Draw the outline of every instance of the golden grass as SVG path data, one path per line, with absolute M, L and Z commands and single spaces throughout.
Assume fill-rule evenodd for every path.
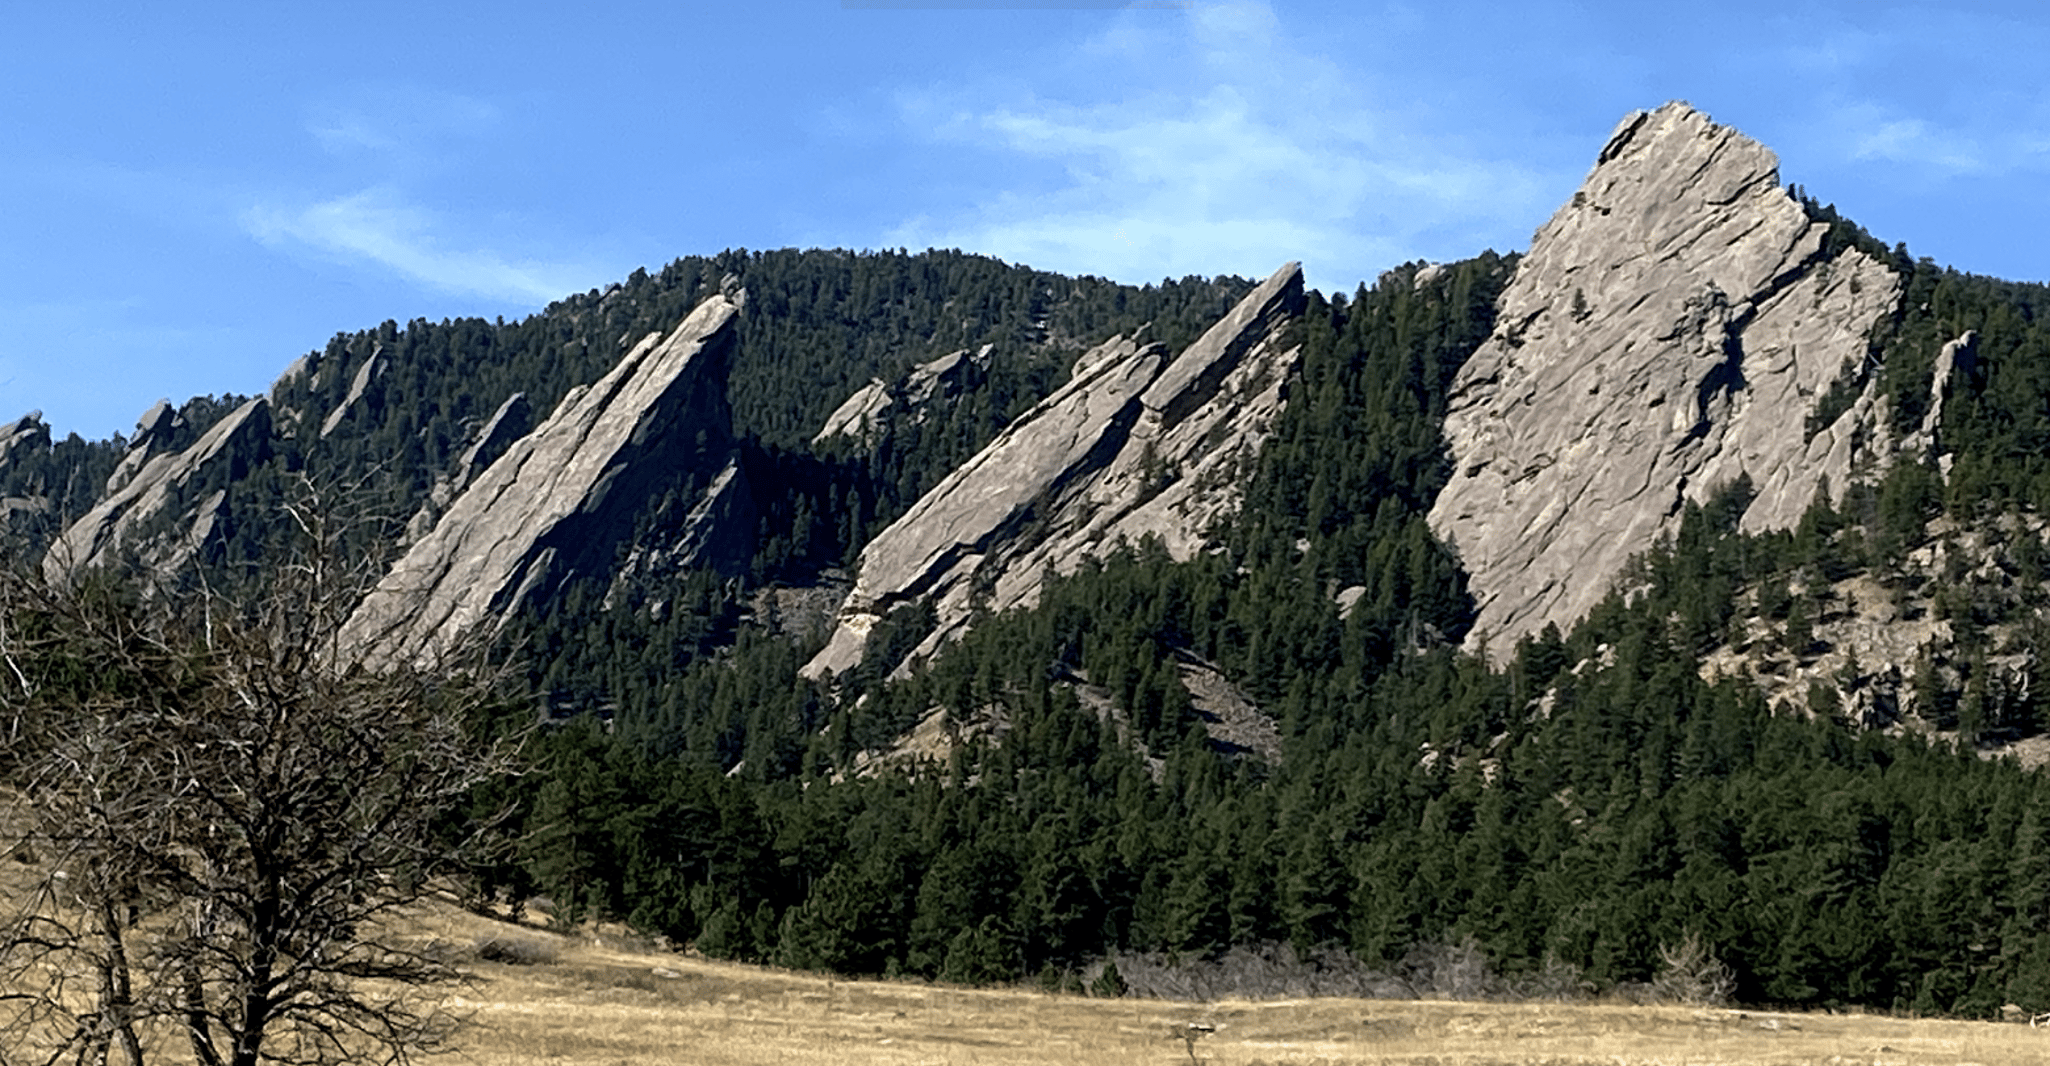
M 1191 1054 L 1177 1033 L 1193 1020 L 1217 1027 L 1194 1047 L 1195 1061 L 1219 1066 L 1397 1064 L 1401 1066 L 1779 1066 L 1783 1064 L 1960 1064 L 2050 1063 L 2050 1033 L 2014 1024 L 1576 1004 L 1490 1004 L 1332 999 L 1198 1004 L 1097 1000 L 1017 990 L 971 990 L 902 983 L 845 981 L 560 938 L 537 964 L 477 962 L 474 983 L 454 999 L 473 1016 L 457 1059 L 483 1066 L 533 1062 L 583 1066 L 673 1062 L 728 1066 L 761 1066 L 1075 1063 L 1084 1066 L 1190 1063 Z M 435 922 L 445 938 L 554 937 L 444 912 Z

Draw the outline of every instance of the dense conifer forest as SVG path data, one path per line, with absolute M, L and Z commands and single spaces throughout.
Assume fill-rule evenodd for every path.
M 803 650 L 744 629 L 729 656 L 621 682 L 609 728 L 584 718 L 548 735 L 550 781 L 534 795 L 531 859 L 519 872 L 577 916 L 612 915 L 722 956 L 849 972 L 1078 986 L 1084 966 L 1110 949 L 1212 958 L 1237 945 L 1287 941 L 1304 953 L 1334 945 L 1391 970 L 1422 945 L 1473 944 L 1510 975 L 1567 965 L 1598 989 L 1652 981 L 1664 948 L 1697 937 L 1734 972 L 1741 1001 L 1981 1014 L 2050 996 L 2042 778 L 1947 738 L 1887 734 L 1841 718 L 1776 711 L 1748 683 L 1703 681 L 1694 663 L 1733 626 L 1745 587 L 1884 570 L 1941 512 L 1975 513 L 1998 497 L 1909 463 L 1838 509 L 1819 502 L 1795 533 L 1745 537 L 1734 531 L 1746 486 L 1689 513 L 1678 537 L 1642 561 L 1635 596 L 1614 596 L 1581 627 L 1524 643 L 1499 670 L 1453 649 L 1472 617 L 1461 571 L 1422 520 L 1447 471 L 1438 429 L 1452 372 L 1491 329 L 1493 301 L 1514 263 L 1490 256 L 1453 266 L 1423 286 L 1408 267 L 1347 298 L 1317 302 L 1305 322 L 1301 390 L 1267 448 L 1225 552 L 1180 564 L 1145 544 L 1056 584 L 1036 610 L 990 619 L 902 684 L 879 678 L 922 631 L 918 617 L 897 617 L 871 637 L 873 669 L 833 700 L 792 677 Z M 1874 334 L 1877 357 L 1956 330 L 1996 302 L 2015 323 L 1985 332 L 1973 388 L 1954 401 L 1974 419 L 2023 397 L 2035 340 L 2016 289 L 1920 265 L 1909 293 L 1930 305 Z M 1219 669 L 1279 720 L 1282 750 L 1274 761 L 1210 741 L 1175 670 L 1191 658 Z M 887 747 L 937 707 L 958 730 L 1001 722 L 996 741 L 906 769 L 858 772 L 861 753 Z M 2002 417 L 1960 449 L 1960 470 L 2013 447 L 2018 419 Z M 2041 708 L 2013 700 L 1966 730 L 2040 731 Z M 613 662 L 664 640 L 615 632 Z M 2008 495 L 2027 491 L 2014 466 L 1986 462 Z M 1106 718 L 1080 698 L 1083 679 L 1121 712 Z M 1332 593 L 1360 590 L 1344 613 Z
M 1191 278 L 1141 288 L 1038 272 L 960 253 L 735 252 L 680 261 L 518 322 L 393 323 L 336 338 L 272 394 L 278 420 L 298 426 L 228 491 L 234 520 L 209 564 L 230 579 L 282 536 L 274 505 L 308 472 L 392 505 L 391 524 L 354 544 L 367 559 L 389 559 L 392 532 L 506 397 L 524 391 L 540 413 L 713 290 L 749 293 L 729 398 L 763 522 L 748 573 L 691 575 L 654 610 L 606 610 L 604 583 L 581 584 L 505 638 L 535 701 L 489 728 L 528 736 L 532 771 L 475 797 L 478 812 L 513 803 L 516 850 L 471 871 L 476 899 L 548 897 L 556 921 L 617 920 L 719 956 L 842 972 L 1082 988 L 1084 971 L 1113 950 L 1213 959 L 1236 947 L 1280 942 L 1391 968 L 1431 946 L 1471 945 L 1505 975 L 1569 970 L 1594 990 L 1651 982 L 1668 947 L 1695 939 L 1733 972 L 1740 1001 L 1987 1015 L 2009 1002 L 2050 1010 L 2050 798 L 2042 774 L 1977 754 L 1978 741 L 2033 736 L 2050 726 L 2043 685 L 1997 694 L 1967 676 L 1929 678 L 1940 733 L 1773 706 L 1744 679 L 1705 680 L 1697 663 L 1760 613 L 1803 655 L 1830 582 L 1861 574 L 1905 587 L 1902 562 L 1936 527 L 2050 506 L 2050 290 L 1961 274 L 1886 248 L 1811 202 L 1836 241 L 1884 254 L 1907 278 L 1899 311 L 1876 327 L 1855 387 L 1878 374 L 1902 428 L 1921 422 L 1933 350 L 1976 329 L 1973 359 L 1943 408 L 1950 475 L 1911 461 L 1835 503 L 1819 498 L 1797 531 L 1740 535 L 1744 483 L 1699 507 L 1586 622 L 1483 657 L 1458 651 L 1475 612 L 1459 562 L 1424 522 L 1450 467 L 1440 429 L 1454 372 L 1488 335 L 1514 256 L 1396 269 L 1347 297 L 1314 295 L 1300 324 L 1301 372 L 1218 551 L 1176 563 L 1158 543 L 1139 543 L 1051 583 L 1035 608 L 991 617 L 895 682 L 887 677 L 934 622 L 906 608 L 875 628 L 865 663 L 829 688 L 798 676 L 823 634 L 765 620 L 761 595 L 840 580 L 870 537 L 1064 378 L 1075 354 L 1119 331 L 1184 345 L 1252 288 L 1251 281 Z M 876 442 L 811 443 L 824 417 L 858 386 L 985 343 L 994 353 L 980 382 L 934 417 Z M 28 553 L 93 501 L 124 445 L 71 439 L 0 467 L 0 495 L 48 498 L 46 522 L 9 527 Z M 1216 672 L 1275 721 L 1277 751 L 1218 741 L 1180 677 L 1190 667 Z M 2045 560 L 2018 547 L 2013 597 L 1943 604 L 1966 640 L 2041 605 Z M 931 758 L 877 758 L 923 722 L 956 741 Z M 178 438 L 192 441 L 242 398 L 188 401 Z M 652 502 L 642 521 L 670 522 L 673 500 Z

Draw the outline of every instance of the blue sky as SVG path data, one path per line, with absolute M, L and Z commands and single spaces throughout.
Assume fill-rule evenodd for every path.
M 1191 274 L 1260 275 L 1300 258 L 1314 286 L 1347 290 L 1396 263 L 1518 249 L 1580 182 L 1609 130 L 1629 110 L 1683 98 L 1779 151 L 1783 173 L 1889 241 L 1978 274 L 2050 280 L 2045 204 L 2050 188 L 2050 18 L 2027 4 L 1571 3 L 933 2 L 866 0 L 720 5 L 614 3 L 591 9 L 508 0 L 491 4 L 11 4 L 0 45 L 0 419 L 39 408 L 59 433 L 123 433 L 155 398 L 261 390 L 297 354 L 386 319 L 528 315 L 556 299 L 686 255 L 744 246 L 958 247 L 1048 269 L 1144 282 Z

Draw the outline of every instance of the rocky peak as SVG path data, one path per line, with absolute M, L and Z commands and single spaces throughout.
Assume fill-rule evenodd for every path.
M 1551 622 L 1566 628 L 1605 596 L 1627 560 L 1677 528 L 1681 509 L 1746 475 L 1758 492 L 1742 520 L 1747 530 L 1791 527 L 1825 482 L 1836 491 L 1884 466 L 1896 449 L 1874 385 L 1828 426 L 1810 436 L 1808 418 L 1843 368 L 1863 360 L 1869 327 L 1898 302 L 1899 281 L 1887 266 L 1855 250 L 1824 256 L 1825 224 L 1813 221 L 1780 182 L 1777 159 L 1761 145 L 1682 103 L 1629 115 L 1609 138 L 1581 189 L 1539 230 L 1499 303 L 1497 329 L 1456 376 L 1445 431 L 1456 469 L 1429 517 L 1434 531 L 1454 545 L 1470 573 L 1480 611 L 1473 637 L 1500 651 Z
M 705 462 L 704 476 L 719 491 L 732 482 L 714 477 L 732 459 L 731 420 L 724 384 L 738 335 L 739 298 L 709 297 L 667 335 L 650 334 L 594 385 L 569 391 L 544 423 L 514 442 L 462 490 L 439 521 L 406 551 L 345 625 L 341 639 L 352 655 L 373 666 L 410 662 L 429 663 L 473 636 L 498 632 L 524 605 L 550 595 L 573 576 L 606 574 L 636 514 L 651 493 L 673 483 L 680 463 Z
M 143 434 L 127 457 L 146 456 L 101 501 L 64 531 L 44 555 L 44 574 L 53 582 L 64 582 L 90 568 L 107 565 L 131 556 L 151 568 L 168 572 L 182 568 L 201 548 L 225 514 L 226 492 L 218 488 L 200 500 L 193 499 L 203 485 L 227 485 L 244 477 L 268 458 L 273 436 L 269 400 L 257 397 L 240 405 L 184 450 L 151 453 L 146 442 L 158 431 L 167 432 L 172 424 L 164 419 L 169 404 L 158 404 L 145 418 Z M 145 538 L 140 534 L 163 520 L 184 531 L 173 536 Z
M 173 448 L 177 432 L 185 424 L 167 399 L 160 399 L 138 419 L 135 435 L 129 440 L 127 450 L 105 484 L 104 493 L 112 494 L 131 481 L 151 458 Z
M 4 465 L 14 460 L 17 455 L 33 450 L 48 450 L 51 445 L 50 427 L 42 420 L 41 410 L 30 412 L 12 423 L 0 427 L 0 465 Z
M 1306 304 L 1300 267 L 1292 262 L 1276 272 L 1186 350 L 1171 359 L 1165 347 L 1118 336 L 1079 357 L 1069 382 L 1009 426 L 986 448 L 945 478 L 867 546 L 831 642 L 805 669 L 808 677 L 844 671 L 860 662 L 867 634 L 881 617 L 903 603 L 931 603 L 939 624 L 912 658 L 961 633 L 979 606 L 999 611 L 1036 602 L 1045 572 L 1070 573 L 1084 561 L 1149 536 L 1159 537 L 1174 556 L 1185 559 L 1208 546 L 1208 531 L 1239 504 L 1238 481 L 1270 431 L 1301 350 L 1288 342 L 1288 329 Z

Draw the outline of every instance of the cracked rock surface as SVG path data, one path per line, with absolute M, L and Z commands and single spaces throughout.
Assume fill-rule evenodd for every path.
M 570 390 L 545 422 L 511 444 L 464 488 L 429 532 L 412 545 L 351 615 L 340 636 L 349 653 L 373 668 L 402 663 L 429 665 L 476 633 L 496 633 L 524 603 L 557 590 L 574 573 L 604 573 L 652 486 L 663 484 L 697 435 L 707 437 L 714 461 L 723 465 L 732 422 L 724 384 L 736 338 L 740 299 L 716 295 L 703 303 L 667 336 L 652 332 L 595 384 Z
M 1067 573 L 1123 544 L 1156 535 L 1176 558 L 1187 559 L 1207 546 L 1207 530 L 1239 506 L 1239 483 L 1271 429 L 1301 350 L 1286 334 L 1306 303 L 1300 266 L 1289 262 L 1176 357 L 1159 344 L 1118 337 L 1078 357 L 1071 381 L 1018 419 L 981 452 L 948 475 L 862 551 L 858 575 L 829 644 L 804 669 L 808 677 L 843 672 L 860 662 L 868 631 L 897 605 L 922 601 L 934 606 L 938 627 L 906 661 L 914 661 L 964 630 L 979 607 L 997 611 L 1036 603 L 1045 572 Z
M 1895 450 L 1875 385 L 1829 425 L 1809 434 L 1809 415 L 1844 369 L 1865 358 L 1867 331 L 1899 298 L 1899 281 L 1887 266 L 1856 250 L 1824 257 L 1825 224 L 1812 221 L 1781 182 L 1774 153 L 1683 103 L 1629 115 L 1612 135 L 1580 190 L 1540 229 L 1500 302 L 1497 329 L 1456 376 L 1444 431 L 1456 468 L 1429 516 L 1434 531 L 1455 546 L 1469 572 L 1480 615 L 1470 640 L 1501 654 L 1548 623 L 1570 626 L 1605 596 L 1629 559 L 1678 527 L 1682 509 L 1747 474 L 1758 493 L 1741 521 L 1746 530 L 1792 527 L 1826 479 L 1834 492 L 1884 466 Z

